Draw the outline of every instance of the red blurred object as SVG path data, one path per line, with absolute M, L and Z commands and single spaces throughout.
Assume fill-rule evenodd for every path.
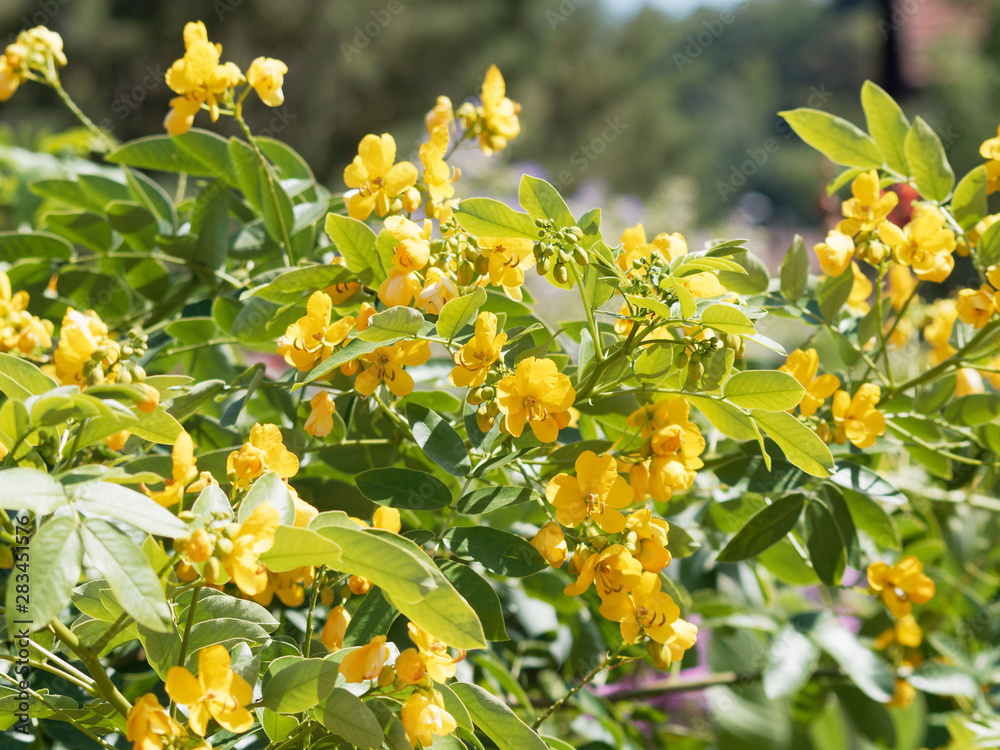
M 899 198 L 897 205 L 888 216 L 888 220 L 898 226 L 902 227 L 910 221 L 913 210 L 912 205 L 913 202 L 920 199 L 920 195 L 916 189 L 906 183 L 898 183 L 891 185 L 888 189 L 896 194 Z

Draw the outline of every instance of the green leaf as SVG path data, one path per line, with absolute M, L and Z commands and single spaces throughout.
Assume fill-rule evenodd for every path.
M 376 233 L 364 223 L 352 218 L 330 213 L 326 217 L 325 229 L 340 255 L 344 257 L 347 267 L 358 276 L 371 269 L 374 275 L 380 276 L 379 282 L 387 275 L 388 269 L 384 268 L 376 250 Z
M 553 219 L 555 228 L 565 228 L 575 225 L 575 220 L 562 197 L 554 187 L 547 181 L 524 174 L 521 179 L 518 194 L 520 205 L 532 219 L 537 220 Z
M 800 515 L 805 499 L 802 494 L 795 493 L 784 496 L 765 506 L 753 516 L 746 523 L 718 554 L 717 562 L 736 562 L 755 556 L 780 540 L 792 530 Z
M 400 613 L 394 606 L 387 601 L 381 589 L 373 586 L 366 595 L 351 618 L 346 630 L 343 641 L 343 647 L 361 646 L 368 644 L 373 637 L 387 634 Z
M 673 559 L 683 558 L 691 555 L 701 547 L 701 543 L 695 540 L 690 533 L 672 521 L 668 526 L 667 541 L 667 547 Z
M 429 473 L 402 468 L 381 468 L 364 471 L 355 476 L 355 483 L 359 491 L 370 500 L 386 506 L 410 510 L 436 510 L 450 505 L 452 500 L 451 491 L 441 480 Z
M 860 643 L 855 636 L 835 619 L 823 619 L 812 632 L 812 636 L 823 650 L 831 656 L 838 665 L 865 694 L 874 700 L 883 703 L 889 701 L 894 693 L 894 678 L 884 662 L 871 651 Z
M 361 355 L 374 352 L 383 346 L 388 346 L 402 338 L 401 336 L 382 342 L 364 341 L 358 338 L 351 339 L 346 345 L 308 372 L 303 381 L 296 385 L 292 390 L 297 390 L 306 384 L 327 374 L 338 368 L 342 365 L 353 360 Z
M 81 512 L 112 517 L 150 534 L 170 538 L 178 538 L 187 535 L 190 531 L 185 523 L 148 496 L 117 484 L 101 481 L 80 483 L 72 486 L 71 495 L 75 508 Z
M 107 522 L 97 519 L 88 519 L 83 528 L 85 548 L 92 561 L 108 581 L 117 602 L 141 625 L 156 632 L 168 632 L 173 626 L 171 612 L 166 601 L 163 584 L 138 546 L 125 534 Z
M 791 695 L 796 692 L 808 682 L 819 658 L 819 650 L 814 642 L 791 624 L 786 624 L 774 637 L 768 650 L 768 661 L 763 673 L 763 686 L 765 695 L 772 700 Z
M 994 422 L 1000 415 L 1000 394 L 990 393 L 979 393 L 963 396 L 954 400 L 945 410 L 944 417 L 947 421 L 955 425 L 972 426 Z
M 796 234 L 782 262 L 780 269 L 780 287 L 782 295 L 789 301 L 794 303 L 804 295 L 807 289 L 809 273 L 809 257 L 802 235 Z
M 891 169 L 902 175 L 910 175 L 909 165 L 905 151 L 905 141 L 910 128 L 910 124 L 898 104 L 881 87 L 866 79 L 861 92 L 861 99 L 869 132 L 880 149 L 885 159 L 885 164 Z
M 61 484 L 46 473 L 35 469 L 27 468 L 14 468 L 0 471 L 0 508 L 13 511 L 26 510 L 41 516 L 49 515 L 58 508 L 68 503 L 68 499 Z
M 424 317 L 420 312 L 412 308 L 403 306 L 396 306 L 375 314 L 370 318 L 368 327 L 359 333 L 357 338 L 363 341 L 385 343 L 390 341 L 396 341 L 403 337 L 411 336 L 419 332 L 424 322 Z
M 669 306 L 660 300 L 642 297 L 630 294 L 624 294 L 625 298 L 634 305 L 642 309 L 650 310 L 664 320 L 668 320 L 672 319 L 671 311 Z M 679 281 L 676 286 L 680 286 Z
M 768 269 L 764 262 L 751 252 L 743 250 L 737 254 L 733 256 L 733 260 L 743 268 L 743 272 L 737 272 L 726 270 L 719 271 L 717 275 L 720 283 L 728 289 L 744 296 L 751 296 L 761 294 L 767 291 L 770 281 Z
M 468 649 L 485 647 L 485 641 L 481 624 L 473 609 L 459 594 L 443 574 L 436 568 L 423 550 L 411 541 L 398 535 L 375 529 L 359 530 L 329 525 L 319 530 L 320 534 L 336 543 L 342 550 L 340 561 L 331 566 L 343 572 L 363 576 L 382 589 L 388 601 L 407 617 L 435 637 L 453 647 Z
M 858 464 L 845 463 L 830 477 L 830 481 L 845 489 L 851 490 L 877 498 L 883 502 L 896 506 L 901 506 L 907 502 L 906 496 L 892 484 L 874 471 Z
M 981 688 L 977 680 L 957 667 L 935 660 L 929 660 L 919 665 L 907 679 L 916 688 L 924 692 L 936 695 L 951 696 L 961 696 L 972 698 L 981 693 Z
M 139 413 L 137 422 L 129 426 L 129 430 L 137 437 L 154 443 L 166 445 L 173 445 L 183 428 L 175 418 L 165 411 L 162 406 L 158 406 L 152 413 Z
M 334 690 L 338 672 L 338 666 L 335 662 L 322 659 L 291 657 L 295 660 L 284 667 L 265 684 L 262 695 L 262 702 L 264 706 L 278 713 L 294 714 L 314 707 Z
M 472 293 L 449 300 L 442 308 L 437 321 L 437 332 L 440 337 L 450 341 L 464 326 L 472 320 L 478 310 L 487 301 L 487 293 L 482 287 L 478 287 Z
M 692 395 L 684 395 L 709 421 L 715 428 L 728 437 L 741 441 L 756 439 L 756 430 L 749 416 L 744 412 L 734 406 L 716 398 Z
M 458 208 L 453 211 L 456 220 L 464 230 L 475 237 L 488 238 L 498 238 L 509 237 L 529 239 L 535 241 L 539 239 L 538 229 L 527 214 L 517 212 L 499 201 L 487 198 L 471 198 L 461 201 Z
M 241 504 L 237 520 L 241 523 L 245 522 L 255 509 L 265 503 L 269 503 L 278 511 L 281 525 L 292 526 L 295 520 L 295 506 L 287 486 L 277 473 L 268 471 L 253 483 Z
M 6 353 L 0 353 L 0 389 L 8 398 L 25 399 L 33 395 L 41 395 L 57 387 L 57 383 L 33 364 L 27 361 Z
M 723 303 L 715 303 L 705 308 L 701 315 L 701 324 L 723 333 L 742 335 L 755 334 L 755 328 L 750 318 L 743 312 L 734 306 Z
M 940 140 L 931 127 L 921 118 L 917 116 L 905 139 L 905 150 L 917 188 L 924 198 L 938 202 L 945 202 L 955 184 L 955 177 Z
M 341 688 L 335 688 L 316 709 L 315 714 L 324 727 L 353 746 L 373 750 L 382 746 L 384 735 L 382 726 L 369 707 L 355 695 Z M 274 679 L 278 679 L 288 670 L 283 670 Z
M 805 517 L 805 537 L 810 560 L 818 576 L 823 583 L 833 586 L 839 585 L 845 568 L 844 544 L 839 533 L 832 533 L 837 528 L 832 513 L 820 502 L 809 502 L 806 508 Z
M 988 177 L 985 165 L 979 165 L 966 174 L 956 187 L 951 203 L 951 209 L 956 220 L 962 228 L 967 231 L 971 229 L 989 213 L 987 200 L 988 196 Z
M 58 616 L 70 599 L 72 589 L 78 584 L 81 570 L 83 547 L 74 519 L 67 517 L 51 518 L 41 525 L 31 539 L 29 551 L 27 574 L 30 578 L 30 591 L 29 616 L 18 615 L 13 595 L 16 591 L 15 575 L 10 576 L 7 588 L 8 633 L 14 634 L 20 626 L 14 624 L 14 619 L 31 619 L 31 631 L 43 629 Z
M 879 147 L 873 139 L 851 123 L 839 117 L 814 109 L 802 108 L 779 113 L 805 142 L 823 154 L 833 162 L 844 166 L 868 169 L 881 167 L 883 161 L 883 155 Z
M 979 257 L 981 263 L 985 268 L 1000 263 L 1000 222 L 995 222 L 985 232 L 976 248 L 976 252 Z
M 313 265 L 284 272 L 267 284 L 257 287 L 250 292 L 250 296 L 259 296 L 270 301 L 282 303 L 296 299 L 300 293 L 320 291 L 332 285 L 346 282 L 354 277 L 353 273 L 343 265 L 329 264 L 327 265 Z
M 192 129 L 180 136 L 155 135 L 137 139 L 126 143 L 105 156 L 105 160 L 114 163 L 144 169 L 167 172 L 183 172 L 193 176 L 206 177 L 223 177 L 232 183 L 234 178 L 230 168 L 227 140 L 206 130 Z
M 106 209 L 109 224 L 116 231 L 137 251 L 151 251 L 155 244 L 155 239 L 158 229 L 156 218 L 146 207 L 132 201 L 113 201 Z
M 503 611 L 497 593 L 487 581 L 470 567 L 456 561 L 438 558 L 435 562 L 444 574 L 476 612 L 483 626 L 485 637 L 491 641 L 503 641 L 510 640 L 505 628 Z
M 488 513 L 507 507 L 524 503 L 539 498 L 538 494 L 526 487 L 512 486 L 494 486 L 473 491 L 461 497 L 456 504 L 456 511 L 466 515 L 474 515 Z
M 900 531 L 890 515 L 886 513 L 878 503 L 865 495 L 854 492 L 845 492 L 844 497 L 855 526 L 869 535 L 879 549 L 892 549 L 899 550 L 901 546 Z
M 854 284 L 854 273 L 850 266 L 838 276 L 824 279 L 817 294 L 817 299 L 822 315 L 826 321 L 835 324 L 840 311 L 849 298 Z
M 464 476 L 471 472 L 471 461 L 463 440 L 450 423 L 437 414 L 421 404 L 409 403 L 406 408 L 406 416 L 415 441 L 429 458 L 451 475 Z
M 313 530 L 288 526 L 279 526 L 271 549 L 261 555 L 261 559 L 273 572 L 286 572 L 301 567 L 326 565 L 334 569 L 341 562 L 341 550 L 338 544 Z
M 483 527 L 455 527 L 447 530 L 442 538 L 452 552 L 462 558 L 475 561 L 483 565 L 486 569 L 499 575 L 514 577 L 526 577 L 542 570 L 548 565 L 538 550 L 521 536 L 497 528 Z
M 53 234 L 41 232 L 26 233 L 18 232 L 0 232 L 0 261 L 10 263 L 27 258 L 34 259 L 47 258 L 65 260 L 70 258 L 74 249 L 66 239 Z
M 536 733 L 520 720 L 506 704 L 479 686 L 469 683 L 458 682 L 449 686 L 468 709 L 473 721 L 497 746 L 501 750 L 548 750 L 546 744 Z
M 787 412 L 767 412 L 754 409 L 751 413 L 752 418 L 779 447 L 790 462 L 812 476 L 823 477 L 829 476 L 834 467 L 834 462 L 829 449 L 814 431 Z
M 734 374 L 724 385 L 724 395 L 727 400 L 739 407 L 750 409 L 762 409 L 768 411 L 785 411 L 795 408 L 805 394 L 805 389 L 792 375 L 776 370 L 747 370 Z

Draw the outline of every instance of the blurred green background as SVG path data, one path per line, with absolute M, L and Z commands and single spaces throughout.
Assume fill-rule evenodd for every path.
M 5 0 L 0 6 L 0 34 L 11 37 L 22 28 L 42 22 L 64 35 L 69 64 L 63 82 L 90 115 L 122 140 L 160 132 L 171 94 L 162 79 L 166 69 L 183 51 L 181 33 L 185 21 L 203 19 L 213 40 L 223 44 L 223 58 L 245 67 L 259 54 L 287 61 L 286 105 L 275 113 L 253 99 L 248 119 L 256 129 L 270 129 L 302 153 L 331 190 L 343 189 L 342 172 L 366 132 L 393 132 L 401 155 L 414 158 L 422 133 L 422 115 L 442 93 L 457 103 L 476 93 L 488 64 L 496 62 L 507 80 L 509 96 L 523 105 L 522 134 L 502 156 L 514 168 L 546 175 L 579 204 L 612 206 L 609 231 L 643 218 L 650 232 L 728 229 L 735 223 L 776 230 L 817 225 L 828 207 L 821 187 L 832 175 L 819 156 L 799 142 L 775 112 L 810 105 L 862 123 L 858 92 L 864 78 L 874 79 L 898 98 L 910 114 L 921 114 L 939 131 L 959 174 L 978 162 L 977 145 L 995 132 L 1000 81 L 1000 4 L 986 0 L 716 0 L 713 7 L 697 7 L 696 0 L 662 0 L 651 5 L 637 0 L 375 0 L 371 2 L 308 0 Z M 54 132 L 75 124 L 50 89 L 25 85 L 12 104 L 0 105 L 5 140 L 36 146 L 43 129 Z M 458 159 L 468 176 L 476 176 L 483 160 L 470 153 Z M 500 177 L 484 188 L 501 196 L 511 188 Z M 215 128 L 226 133 L 233 124 L 221 121 Z M 203 113 L 195 124 L 210 126 Z

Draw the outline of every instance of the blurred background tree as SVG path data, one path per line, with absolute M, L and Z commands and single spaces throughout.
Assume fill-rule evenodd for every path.
M 997 127 L 993 103 L 1000 92 L 1000 6 L 985 0 L 716 0 L 713 8 L 679 0 L 648 4 L 618 0 L 374 0 L 367 2 L 228 0 L 6 0 L 0 7 L 0 30 L 11 38 L 22 28 L 44 23 L 64 35 L 68 56 L 79 61 L 65 70 L 65 83 L 87 112 L 121 141 L 159 131 L 170 95 L 162 73 L 182 53 L 181 31 L 186 21 L 201 18 L 224 48 L 224 58 L 245 66 L 258 54 L 287 61 L 286 105 L 275 113 L 254 102 L 249 117 L 255 128 L 277 131 L 312 164 L 320 180 L 335 190 L 342 189 L 342 170 L 366 132 L 393 132 L 403 154 L 414 155 L 423 133 L 420 116 L 441 93 L 458 102 L 477 91 L 486 67 L 495 62 L 504 73 L 511 97 L 523 104 L 523 130 L 504 158 L 533 163 L 568 195 L 595 190 L 632 197 L 652 231 L 713 228 L 734 217 L 744 224 L 784 227 L 815 224 L 825 210 L 819 185 L 829 176 L 820 158 L 796 139 L 775 112 L 810 105 L 861 122 L 858 88 L 865 77 L 877 81 L 938 129 L 959 172 L 977 163 L 977 145 Z M 39 122 L 55 133 L 74 125 L 49 89 L 26 86 L 16 106 L 0 109 L 8 140 L 37 146 Z M 622 225 L 633 219 L 623 207 Z

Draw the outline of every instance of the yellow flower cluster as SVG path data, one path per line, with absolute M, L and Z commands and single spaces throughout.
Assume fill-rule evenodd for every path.
M 10 352 L 28 357 L 35 356 L 39 351 L 51 348 L 54 327 L 51 321 L 41 319 L 27 312 L 30 297 L 24 290 L 13 294 L 9 276 L 5 273 L 0 271 L 0 352 Z
M 42 26 L 20 32 L 14 43 L 7 46 L 4 53 L 0 58 L 0 101 L 8 101 L 26 79 L 38 80 L 36 74 L 47 80 L 51 69 L 65 66 L 67 62 L 63 49 L 63 41 L 60 35 Z
M 689 489 L 693 484 L 697 470 L 704 465 L 699 457 L 705 450 L 706 444 L 698 426 L 689 419 L 690 405 L 682 396 L 660 400 L 646 405 L 632 413 L 626 421 L 629 426 L 639 428 L 643 440 L 642 455 L 649 457 L 633 465 L 630 470 L 631 483 L 639 499 L 643 500 L 648 496 L 657 501 L 666 502 L 672 498 L 674 492 Z
M 164 127 L 170 136 L 182 135 L 192 127 L 195 115 L 204 105 L 208 110 L 213 123 L 220 117 L 220 102 L 229 103 L 232 99 L 232 89 L 246 82 L 256 91 L 264 103 L 272 107 L 280 106 L 284 100 L 282 85 L 287 66 L 281 61 L 269 58 L 259 57 L 252 62 L 245 78 L 239 67 L 231 62 L 221 63 L 222 45 L 209 42 L 206 26 L 202 21 L 186 23 L 184 30 L 185 55 L 173 63 L 166 73 L 166 84 L 178 95 L 169 101 L 171 108 L 164 121 Z
M 963 289 L 959 293 L 956 305 L 956 312 L 960 320 L 976 329 L 983 329 L 1000 307 L 1000 265 L 995 265 L 987 270 L 987 279 L 990 284 L 984 284 L 978 289 Z

